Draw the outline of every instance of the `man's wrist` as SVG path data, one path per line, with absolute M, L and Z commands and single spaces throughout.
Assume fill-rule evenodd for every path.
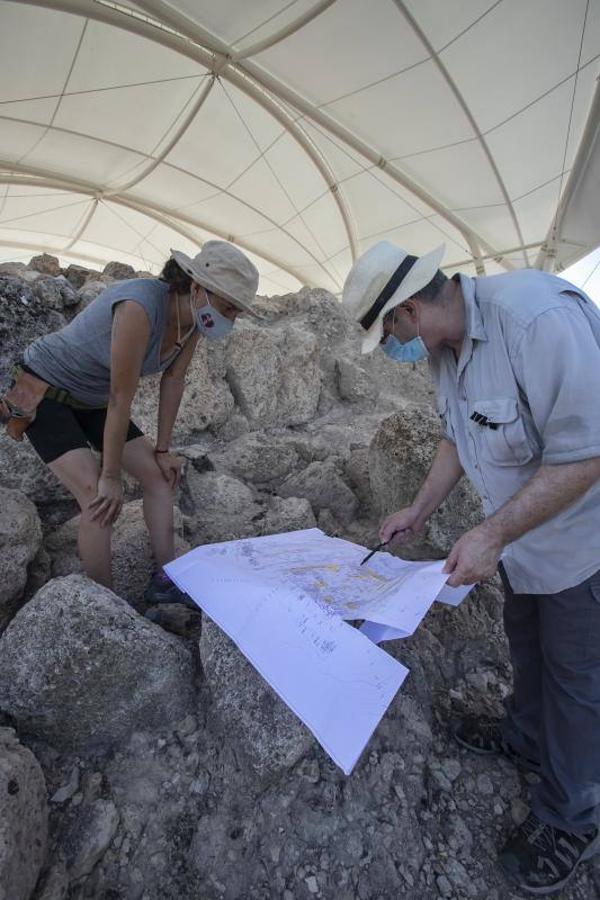
M 496 516 L 491 516 L 483 521 L 479 527 L 485 530 L 492 538 L 496 543 L 503 547 L 510 542 L 510 539 L 506 533 L 500 518 Z
M 169 453 L 169 448 L 163 448 L 156 446 L 154 450 L 155 454 L 160 454 Z
M 419 520 L 426 522 L 431 515 L 432 511 L 428 505 L 422 499 L 421 501 L 417 496 L 411 505 L 411 508 L 416 515 Z

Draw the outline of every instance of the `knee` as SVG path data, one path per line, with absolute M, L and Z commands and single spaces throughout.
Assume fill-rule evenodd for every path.
M 73 492 L 82 513 L 86 512 L 90 502 L 97 496 L 97 479 L 90 479 L 84 481 L 77 485 Z
M 152 496 L 171 496 L 172 492 L 171 488 L 158 466 L 153 466 L 144 471 L 143 475 L 140 479 L 140 484 L 145 495 Z

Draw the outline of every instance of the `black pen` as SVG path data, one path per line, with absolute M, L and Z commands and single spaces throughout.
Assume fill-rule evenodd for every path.
M 369 552 L 367 556 L 361 561 L 360 566 L 364 565 L 375 553 L 380 551 L 386 546 L 388 542 L 387 541 L 379 544 L 373 549 Z

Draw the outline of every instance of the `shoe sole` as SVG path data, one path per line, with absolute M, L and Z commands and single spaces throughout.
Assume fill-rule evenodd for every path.
M 528 886 L 522 883 L 500 863 L 501 868 L 509 882 L 520 890 L 529 894 L 537 896 L 548 896 L 562 890 L 575 875 L 580 864 L 587 861 L 600 852 L 600 831 L 598 836 L 582 854 L 575 864 L 572 870 L 562 881 L 547 887 L 539 887 L 539 888 Z

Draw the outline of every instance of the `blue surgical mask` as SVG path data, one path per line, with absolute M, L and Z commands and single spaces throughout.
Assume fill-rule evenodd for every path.
M 427 358 L 429 353 L 421 337 L 418 336 L 404 343 L 400 342 L 395 336 L 390 334 L 381 346 L 385 354 L 391 359 L 398 362 L 407 363 L 414 363 Z
M 233 322 L 218 311 L 208 303 L 208 304 L 196 310 L 196 320 L 199 331 L 209 340 L 216 340 L 226 337 L 233 330 Z

